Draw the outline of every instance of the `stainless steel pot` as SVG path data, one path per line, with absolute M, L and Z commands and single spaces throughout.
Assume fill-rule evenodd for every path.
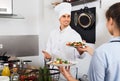
M 79 0 L 63 0 L 63 2 L 72 2 L 77 1 Z
M 95 21 L 95 17 L 93 13 L 90 11 L 88 7 L 84 7 L 86 8 L 82 9 L 82 13 L 79 14 L 78 18 L 78 22 L 80 26 L 84 28 L 88 28 L 88 27 L 92 26 Z

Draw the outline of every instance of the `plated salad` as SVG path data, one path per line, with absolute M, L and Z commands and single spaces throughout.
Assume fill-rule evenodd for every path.
M 56 58 L 56 60 L 51 63 L 56 64 L 70 64 L 70 62 L 66 60 L 62 60 L 61 58 Z
M 60 58 L 56 58 L 55 60 L 50 62 L 49 64 L 51 65 L 58 66 L 71 66 L 76 64 L 77 63 L 73 63 L 67 60 L 64 60 Z
M 85 48 L 86 45 L 85 42 L 69 42 L 65 45 L 70 46 L 76 47 L 81 46 L 83 48 Z

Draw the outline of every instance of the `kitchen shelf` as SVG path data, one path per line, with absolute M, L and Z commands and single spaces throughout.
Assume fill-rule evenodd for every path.
M 15 19 L 23 19 L 25 18 L 21 15 L 16 14 L 8 15 L 4 15 L 0 14 L 0 18 L 4 18 Z
M 82 4 L 91 2 L 96 1 L 98 0 L 78 0 L 76 1 L 70 2 L 72 5 L 73 6 Z

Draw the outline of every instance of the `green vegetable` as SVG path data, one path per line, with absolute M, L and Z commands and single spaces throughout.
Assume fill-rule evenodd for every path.
M 44 68 L 40 68 L 39 71 L 39 76 L 38 81 L 52 81 L 52 79 L 50 75 L 50 71 L 49 71 L 48 67 L 45 66 Z
M 38 81 L 44 81 L 42 76 L 43 72 L 43 70 L 40 66 L 39 71 L 39 76 Z
M 56 58 L 56 61 L 60 61 L 61 59 L 60 58 Z
M 63 62 L 66 64 L 68 64 L 68 61 L 66 60 Z

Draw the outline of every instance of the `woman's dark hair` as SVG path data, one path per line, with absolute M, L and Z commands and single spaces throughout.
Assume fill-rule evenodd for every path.
M 109 20 L 111 18 L 115 21 L 118 28 L 120 29 L 120 2 L 114 4 L 107 10 L 106 15 L 107 20 Z

